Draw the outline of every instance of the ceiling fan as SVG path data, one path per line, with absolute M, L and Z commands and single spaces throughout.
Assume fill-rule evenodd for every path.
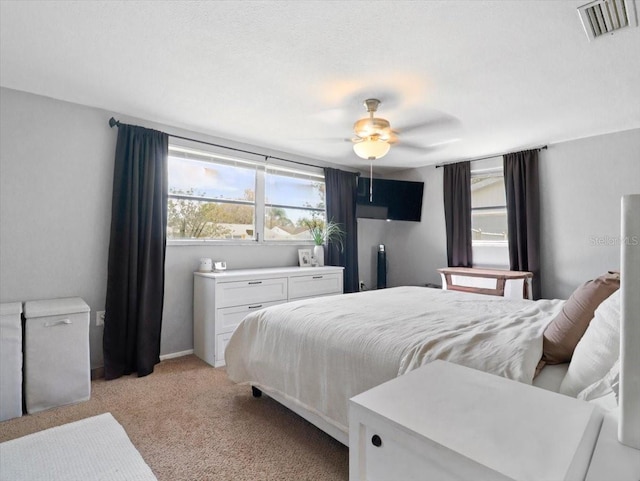
M 354 152 L 360 157 L 371 161 L 385 156 L 389 151 L 391 146 L 411 149 L 416 151 L 425 152 L 435 147 L 460 139 L 452 139 L 436 144 L 425 146 L 412 144 L 399 138 L 401 134 L 424 127 L 441 127 L 446 124 L 453 124 L 458 121 L 450 116 L 443 115 L 397 129 L 392 129 L 388 120 L 374 116 L 382 102 L 376 98 L 368 98 L 363 103 L 369 115 L 356 121 L 353 126 L 354 136 L 350 139 L 353 144 Z
M 353 128 L 355 136 L 352 139 L 354 152 L 360 157 L 364 159 L 373 160 L 380 158 L 387 154 L 390 149 L 390 144 L 393 134 L 388 120 L 374 116 L 380 104 L 380 100 L 373 98 L 364 100 L 364 105 L 369 113 L 368 117 L 356 121 Z
M 451 141 L 442 142 L 428 146 L 414 145 L 403 141 L 399 142 L 399 133 L 424 127 L 433 126 L 454 121 L 454 118 L 449 116 L 426 120 L 412 125 L 406 126 L 399 131 L 392 129 L 389 121 L 383 118 L 374 116 L 382 102 L 375 98 L 368 98 L 363 103 L 369 115 L 355 122 L 353 128 L 354 136 L 350 139 L 353 144 L 353 149 L 357 156 L 370 161 L 370 174 L 371 180 L 369 193 L 370 203 L 373 199 L 372 183 L 373 167 L 373 161 L 383 157 L 389 152 L 391 145 L 396 144 L 400 147 L 409 148 L 423 152 L 430 150 L 438 145 L 442 145 Z M 455 141 L 460 139 L 451 139 Z

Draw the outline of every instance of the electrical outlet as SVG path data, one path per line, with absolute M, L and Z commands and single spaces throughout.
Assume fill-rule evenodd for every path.
M 96 326 L 100 326 L 104 325 L 105 313 L 105 311 L 97 311 L 96 314 Z

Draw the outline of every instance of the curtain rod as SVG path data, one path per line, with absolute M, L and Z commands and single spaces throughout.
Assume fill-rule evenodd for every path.
M 473 162 L 477 161 L 484 160 L 509 154 L 510 153 L 515 153 L 513 152 L 504 152 L 506 153 L 496 154 L 480 158 L 476 158 L 467 160 L 469 162 Z M 443 166 L 448 165 L 460 162 L 466 162 L 464 161 L 457 161 L 453 162 L 449 162 L 440 164 L 438 164 L 434 167 L 438 168 L 445 167 Z M 525 149 L 528 150 L 535 150 L 539 151 L 541 150 L 545 150 L 549 147 L 546 145 L 530 149 Z
M 323 168 L 317 165 L 296 161 L 291 160 L 273 156 L 251 151 L 241 149 L 213 143 L 191 138 L 171 134 L 167 134 L 171 137 L 217 147 L 239 152 L 251 154 L 261 156 L 265 158 L 265 161 L 269 159 L 273 159 L 306 166 L 318 168 Z M 112 129 L 115 126 L 119 127 L 122 124 L 113 117 L 112 116 L 109 120 L 109 125 Z

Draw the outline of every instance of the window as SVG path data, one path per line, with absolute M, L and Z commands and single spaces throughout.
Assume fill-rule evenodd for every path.
M 168 210 L 168 239 L 224 239 L 251 240 L 255 239 L 255 195 L 257 166 L 249 162 L 176 146 L 170 146 L 168 164 L 169 187 Z
M 507 214 L 505 188 L 502 165 L 472 170 L 471 181 L 472 244 L 477 245 L 488 243 L 501 243 L 506 245 L 508 241 L 507 226 Z
M 265 177 L 265 240 L 312 240 L 306 222 L 325 223 L 325 185 L 323 176 L 294 170 L 274 167 L 267 167 Z
M 168 177 L 169 182 L 167 235 L 169 240 L 180 241 L 199 241 L 208 240 L 246 242 L 281 241 L 310 241 L 311 237 L 304 224 L 305 220 L 325 221 L 324 178 L 321 169 L 291 169 L 277 165 L 266 166 L 259 156 L 254 159 L 225 155 L 200 148 L 169 142 Z

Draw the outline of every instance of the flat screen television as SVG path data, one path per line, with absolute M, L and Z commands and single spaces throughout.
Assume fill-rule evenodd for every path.
M 369 192 L 370 179 L 365 177 L 359 177 L 358 184 L 356 214 L 359 218 L 412 221 L 419 222 L 421 217 L 424 182 L 404 181 L 373 178 L 373 193 L 371 202 Z

